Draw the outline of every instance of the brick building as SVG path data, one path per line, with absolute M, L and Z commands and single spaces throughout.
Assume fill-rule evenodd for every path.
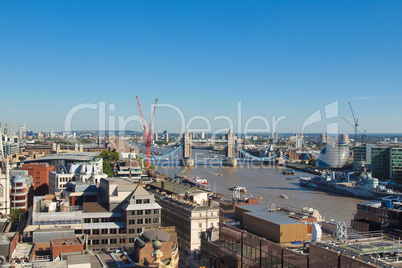
M 31 164 L 24 164 L 21 168 L 21 170 L 27 170 L 29 174 L 33 177 L 34 195 L 36 196 L 40 195 L 44 195 L 48 193 L 49 183 L 49 172 L 54 170 L 56 168 L 46 163 L 33 163 Z

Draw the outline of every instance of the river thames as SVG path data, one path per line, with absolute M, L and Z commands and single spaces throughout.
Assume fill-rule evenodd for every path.
M 246 165 L 234 167 L 225 167 L 215 164 L 203 164 L 199 164 L 194 167 L 184 167 L 172 165 L 168 165 L 158 166 L 158 171 L 162 173 L 167 173 L 171 178 L 178 174 L 182 174 L 189 177 L 197 176 L 207 179 L 210 189 L 222 194 L 227 197 L 231 197 L 233 193 L 229 188 L 235 186 L 244 186 L 248 190 L 247 195 L 259 199 L 259 204 L 268 208 L 270 204 L 274 203 L 279 207 L 283 206 L 297 210 L 310 206 L 318 210 L 326 220 L 335 219 L 343 221 L 350 226 L 353 215 L 356 211 L 356 204 L 364 200 L 321 191 L 311 188 L 299 186 L 299 179 L 288 180 L 288 178 L 303 176 L 313 176 L 310 174 L 296 171 L 296 176 L 283 175 L 281 172 L 287 168 L 275 166 Z M 198 158 L 210 156 L 209 151 L 194 149 L 193 152 Z M 289 199 L 284 199 L 280 197 L 281 194 L 286 195 Z

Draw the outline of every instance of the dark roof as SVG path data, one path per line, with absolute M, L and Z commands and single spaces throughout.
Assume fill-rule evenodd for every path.
M 154 230 L 145 231 L 141 236 L 142 239 L 146 242 L 154 241 L 154 240 L 158 239 L 159 241 L 166 242 L 171 240 L 172 235 L 165 231 L 158 229 L 152 229 Z

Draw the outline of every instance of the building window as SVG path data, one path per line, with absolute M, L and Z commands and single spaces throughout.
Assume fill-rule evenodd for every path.
M 135 215 L 135 211 L 129 211 L 129 215 Z
M 151 210 L 145 210 L 145 214 L 147 215 L 151 214 Z
M 94 242 L 91 244 L 95 245 L 98 245 L 99 244 L 99 240 L 97 239 L 91 241 Z
M 143 215 L 143 210 L 138 210 L 137 213 L 137 215 Z
M 153 223 L 159 223 L 159 218 L 154 218 L 153 221 Z
M 150 203 L 150 199 L 144 199 L 143 202 L 145 204 L 149 204 Z
M 91 219 L 89 218 L 85 218 L 84 221 L 84 223 L 90 223 L 91 221 Z
M 108 239 L 102 239 L 101 242 L 103 245 L 108 244 Z
M 99 218 L 93 218 L 92 221 L 94 223 L 99 223 Z
M 202 223 L 199 223 L 199 228 L 202 228 Z
M 117 229 L 110 229 L 110 234 L 117 234 Z
M 120 228 L 119 230 L 119 234 L 125 234 L 126 233 L 126 229 L 124 228 Z
M 108 218 L 101 218 L 101 222 L 108 222 Z
M 151 223 L 151 218 L 146 218 L 145 220 L 145 224 L 147 224 Z
M 90 230 L 84 230 L 84 234 L 89 235 L 90 235 Z
M 135 238 L 129 238 L 129 243 L 133 243 L 135 240 Z
M 135 224 L 135 220 L 133 219 L 134 220 L 129 220 L 129 225 L 131 225 Z
M 137 219 L 137 224 L 143 224 L 143 219 Z
M 116 244 L 117 240 L 115 239 L 110 239 L 110 244 Z
M 120 238 L 119 241 L 120 244 L 124 244 L 125 242 L 125 238 Z
M 135 233 L 135 229 L 129 229 L 129 234 L 134 234 Z
M 136 204 L 142 204 L 142 200 L 141 199 L 137 199 L 136 202 Z
M 108 229 L 102 229 L 101 232 L 101 234 L 108 234 Z
M 93 229 L 92 232 L 93 235 L 99 235 L 99 229 Z
M 159 214 L 159 209 L 154 209 L 154 214 Z

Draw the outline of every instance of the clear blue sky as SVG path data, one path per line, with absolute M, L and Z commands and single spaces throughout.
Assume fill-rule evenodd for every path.
M 166 1 L 98 1 L 0 1 L 0 118 L 3 123 L 12 122 L 15 132 L 19 124 L 25 123 L 27 130 L 63 131 L 65 118 L 71 108 L 81 103 L 98 104 L 102 101 L 117 106 L 107 117 L 139 115 L 135 96 L 139 95 L 146 117 L 150 115 L 149 105 L 158 97 L 160 103 L 175 105 L 183 112 L 187 120 L 194 116 L 204 116 L 210 120 L 213 130 L 229 126 L 224 120 L 212 120 L 217 116 L 229 116 L 234 122 L 237 131 L 237 107 L 240 100 L 242 107 L 242 126 L 249 117 L 257 115 L 264 117 L 272 124 L 272 116 L 287 116 L 278 125 L 279 132 L 300 132 L 304 121 L 311 114 L 334 101 L 339 101 L 339 117 L 306 127 L 305 132 L 325 132 L 327 123 L 339 122 L 340 132 L 353 132 L 352 128 L 343 121 L 341 115 L 352 121 L 348 102 L 352 103 L 362 129 L 372 133 L 385 132 L 402 133 L 402 1 Z M 159 107 L 156 113 L 156 131 L 179 131 L 179 116 L 171 109 Z M 78 112 L 73 118 L 73 129 L 98 129 L 98 111 L 88 110 Z M 195 120 L 191 127 L 206 128 L 205 123 Z M 249 127 L 262 128 L 261 121 L 253 121 Z M 139 123 L 129 123 L 128 129 L 139 130 Z

